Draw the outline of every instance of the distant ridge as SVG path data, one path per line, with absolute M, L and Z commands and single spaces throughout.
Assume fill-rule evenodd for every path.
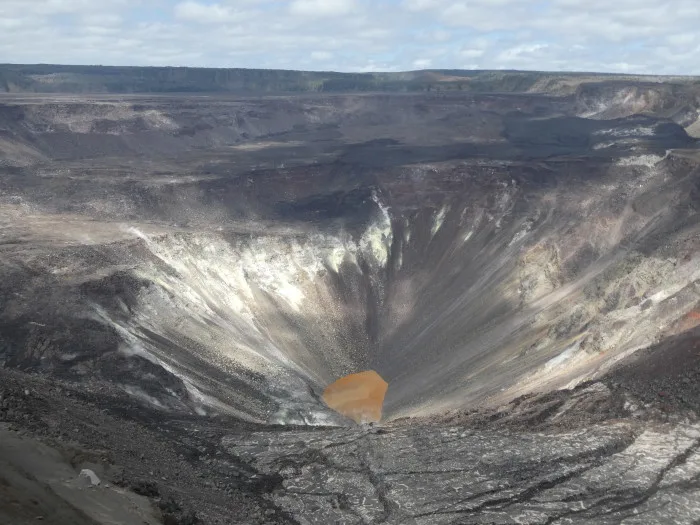
M 680 82 L 685 83 L 699 81 L 692 77 L 637 76 L 590 73 L 565 73 L 512 71 L 432 70 L 390 73 L 344 73 L 230 68 L 225 69 L 182 67 L 138 67 L 59 65 L 24 65 L 0 64 L 0 93 L 60 93 L 73 94 L 96 93 L 128 94 L 133 93 L 235 93 L 243 94 L 387 92 L 432 92 L 455 91 L 478 92 L 543 92 L 559 94 L 570 94 L 582 83 L 608 81 Z

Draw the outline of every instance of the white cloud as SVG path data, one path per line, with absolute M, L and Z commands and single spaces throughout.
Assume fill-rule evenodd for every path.
M 425 69 L 430 67 L 432 63 L 431 59 L 420 58 L 413 61 L 412 66 L 416 69 Z
M 60 14 L 81 14 L 89 12 L 101 12 L 105 10 L 123 8 L 128 6 L 131 0 L 108 0 L 105 2 L 96 2 L 92 0 L 2 0 L 0 3 L 0 16 L 10 13 L 21 13 L 25 15 L 42 16 L 48 16 Z
M 403 5 L 408 9 L 412 11 L 422 11 L 436 8 L 444 5 L 444 0 L 404 0 Z
M 499 53 L 497 58 L 501 61 L 507 61 L 516 59 L 520 59 L 528 55 L 532 55 L 548 47 L 546 44 L 524 44 L 503 50 Z
M 674 34 L 670 35 L 665 39 L 672 45 L 681 46 L 685 46 L 690 45 L 700 40 L 698 33 L 682 33 L 680 34 Z
M 463 49 L 458 52 L 461 57 L 470 59 L 482 57 L 485 53 L 485 50 L 481 49 Z
M 23 27 L 26 22 L 23 18 L 0 18 L 0 27 L 4 30 L 18 29 Z
M 186 1 L 176 5 L 174 10 L 175 18 L 180 20 L 204 24 L 218 24 L 233 21 L 236 17 L 236 13 L 229 7 L 218 4 L 204 4 L 193 1 Z
M 120 15 L 112 13 L 93 13 L 91 14 L 84 15 L 82 20 L 84 24 L 91 25 L 96 25 L 106 27 L 115 27 L 119 26 L 123 23 L 123 19 Z
M 419 34 L 419 38 L 423 41 L 431 43 L 440 43 L 449 41 L 453 38 L 452 32 L 445 29 L 438 29 L 436 30 L 421 31 Z
M 329 60 L 333 58 L 333 54 L 327 51 L 313 51 L 310 56 L 312 60 L 317 61 L 325 61 Z
M 290 12 L 294 14 L 313 17 L 330 16 L 336 16 L 345 15 L 352 12 L 356 7 L 355 0 L 292 0 L 289 6 Z

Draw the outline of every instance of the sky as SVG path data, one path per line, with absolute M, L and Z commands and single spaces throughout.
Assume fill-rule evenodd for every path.
M 0 63 L 37 63 L 264 68 L 360 72 L 429 69 L 504 69 L 700 75 L 700 0 L 229 0 L 0 0 Z

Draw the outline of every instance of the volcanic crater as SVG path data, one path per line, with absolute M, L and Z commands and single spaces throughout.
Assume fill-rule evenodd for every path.
M 25 446 L 40 438 L 61 451 L 69 440 L 85 450 L 109 450 L 105 476 L 120 476 L 124 486 L 154 501 L 178 501 L 152 515 L 184 517 L 186 507 L 207 523 L 670 523 L 692 523 L 700 509 L 700 442 L 697 338 L 700 315 L 700 158 L 695 137 L 700 96 L 689 81 L 575 76 L 554 79 L 543 76 L 514 92 L 507 81 L 482 91 L 269 94 L 152 94 L 6 93 L 0 100 L 0 298 L 0 360 L 5 400 L 0 419 L 25 431 Z M 379 426 L 359 426 L 324 403 L 323 391 L 339 377 L 374 370 L 389 385 Z M 128 451 L 117 429 L 129 424 L 136 444 Z M 100 523 L 89 504 L 64 497 Z M 151 451 L 153 440 L 164 442 L 162 452 Z M 20 513 L 0 514 L 22 524 Z

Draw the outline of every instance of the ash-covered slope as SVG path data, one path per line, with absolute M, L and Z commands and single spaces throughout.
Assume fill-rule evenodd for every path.
M 635 115 L 639 102 L 622 91 L 604 95 L 622 118 L 584 118 L 576 100 L 536 95 L 354 95 L 264 99 L 216 98 L 9 98 L 0 109 L 3 129 L 2 359 L 6 366 L 42 371 L 128 395 L 166 411 L 223 412 L 263 423 L 339 423 L 318 398 L 324 387 L 344 374 L 375 368 L 390 384 L 385 413 L 388 418 L 508 401 L 526 392 L 559 388 L 603 374 L 611 364 L 637 350 L 695 326 L 700 268 L 696 253 L 698 185 L 696 143 L 669 115 Z

